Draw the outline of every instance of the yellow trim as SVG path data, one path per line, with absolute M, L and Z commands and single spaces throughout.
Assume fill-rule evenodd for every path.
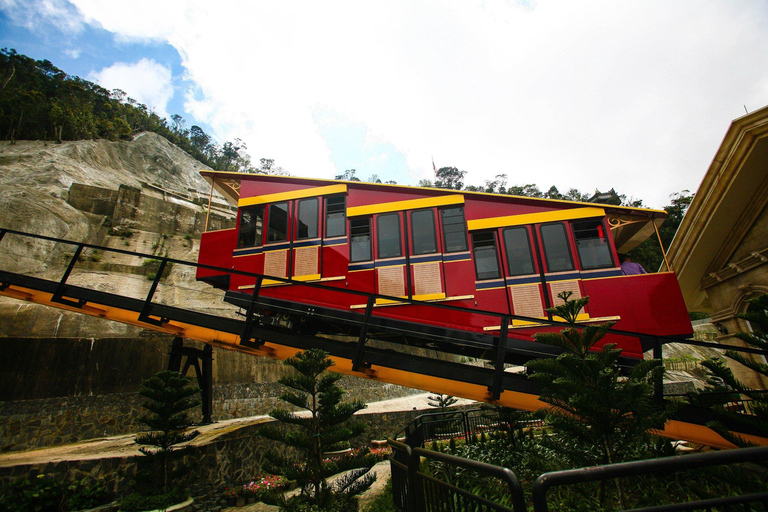
M 267 203 L 272 203 L 289 200 L 318 196 L 328 195 L 347 192 L 347 184 L 339 184 L 320 187 L 315 187 L 304 189 L 265 195 L 246 198 L 241 198 L 238 202 L 238 207 L 250 206 Z
M 375 305 L 385 305 L 402 304 L 403 302 L 398 300 L 384 299 L 380 299 L 376 298 Z M 405 298 L 404 296 L 400 298 Z
M 410 210 L 422 208 L 428 208 L 465 203 L 463 194 L 453 194 L 436 197 L 398 201 L 351 207 L 347 208 L 347 217 L 384 213 L 405 210 Z
M 572 209 L 498 217 L 470 220 L 467 221 L 469 231 L 484 229 L 548 222 L 605 216 L 605 209 L 596 207 L 585 207 Z
M 587 323 L 608 322 L 613 321 L 617 322 L 622 318 L 619 316 L 595 317 L 591 318 L 586 314 L 580 314 L 577 318 L 577 323 Z M 548 324 L 537 322 L 513 319 L 513 323 L 509 328 L 521 328 L 535 326 L 547 326 Z M 490 326 L 482 328 L 486 331 L 500 330 L 501 326 Z M 561 318 L 554 315 L 553 320 L 558 321 L 565 321 Z
M 430 295 L 417 296 L 420 297 L 429 297 L 433 295 L 438 298 L 429 298 L 423 299 L 414 297 L 415 300 L 419 300 L 425 302 L 443 302 L 474 299 L 474 295 L 470 295 L 446 297 L 444 294 L 434 294 Z M 400 301 L 385 301 L 387 302 L 375 303 L 373 307 L 380 307 L 400 305 L 412 305 L 412 303 Z M 357 304 L 349 306 L 351 310 L 360 309 L 365 309 L 368 304 Z M 438 296 L 442 295 L 442 297 Z
M 446 264 L 458 262 L 471 261 L 470 257 L 466 259 L 454 260 L 447 261 L 443 261 L 444 264 Z
M 305 281 L 320 280 L 321 276 L 321 274 L 310 274 L 312 275 L 307 275 L 295 276 L 291 278 L 292 280 L 299 281 Z

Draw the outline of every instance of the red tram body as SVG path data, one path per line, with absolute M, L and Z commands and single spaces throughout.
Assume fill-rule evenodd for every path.
M 512 319 L 508 333 L 511 338 L 531 341 L 530 334 L 551 328 L 535 321 L 547 318 L 546 308 L 559 303 L 558 293 L 569 290 L 573 297 L 590 296 L 582 321 L 616 321 L 616 329 L 652 335 L 687 337 L 693 332 L 674 272 L 624 276 L 617 257 L 651 236 L 666 216 L 664 211 L 440 189 L 249 174 L 203 171 L 202 175 L 238 208 L 236 228 L 202 234 L 199 263 L 265 275 L 258 297 L 262 307 L 262 321 L 271 313 L 305 322 L 307 308 L 319 318 L 332 319 L 314 329 L 333 334 L 332 318 L 351 318 L 364 313 L 367 304 L 363 296 L 337 292 L 333 289 L 355 290 L 390 297 L 375 299 L 376 315 L 397 325 L 426 327 L 488 339 L 500 333 L 499 317 L 481 313 L 486 311 L 525 317 Z M 225 300 L 246 307 L 251 300 L 256 278 L 199 268 L 197 278 L 227 291 Z M 610 335 L 604 341 L 618 343 L 626 359 L 642 359 L 644 348 L 637 337 Z M 321 289 L 284 283 L 269 276 L 325 285 Z M 432 303 L 447 303 L 467 310 L 451 310 L 429 307 Z M 428 303 L 403 302 L 400 298 Z

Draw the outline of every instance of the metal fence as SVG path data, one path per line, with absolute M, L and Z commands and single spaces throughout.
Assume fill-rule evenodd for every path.
M 547 473 L 538 477 L 533 486 L 532 498 L 535 512 L 548 512 L 547 493 L 555 487 L 582 484 L 590 482 L 605 482 L 628 476 L 636 477 L 644 475 L 670 475 L 675 472 L 690 470 L 699 471 L 706 467 L 762 462 L 768 461 L 768 446 L 759 448 L 737 449 L 699 454 L 693 454 L 630 462 Z M 628 509 L 626 510 L 663 512 L 684 511 L 768 511 L 768 491 L 710 498 L 693 501 L 681 501 L 653 507 Z M 764 467 L 754 468 L 763 478 L 764 486 L 766 474 Z M 669 501 L 675 501 L 676 496 L 669 496 Z
M 509 430 L 510 426 L 496 411 L 484 409 L 438 412 L 418 416 L 404 430 L 406 437 L 405 442 L 387 441 L 392 448 L 391 465 L 394 503 L 397 510 L 404 512 L 519 511 L 525 510 L 525 498 L 517 477 L 511 470 L 420 448 L 430 441 L 461 438 L 468 443 L 474 443 L 482 432 Z M 768 457 L 768 447 L 761 447 L 685 455 L 552 472 L 541 475 L 534 483 L 532 494 L 533 512 L 549 512 L 550 508 L 547 502 L 548 491 L 579 485 L 583 494 L 586 486 L 596 484 L 604 489 L 612 482 L 624 478 L 671 478 L 675 474 L 685 481 L 687 472 L 700 472 L 709 467 L 754 464 L 747 472 L 763 479 L 765 492 L 730 491 L 736 495 L 700 497 L 693 501 L 685 501 L 679 496 L 665 496 L 665 504 L 651 507 L 624 508 L 625 511 L 671 512 L 676 511 L 768 511 L 768 472 L 765 467 Z M 502 497 L 497 503 L 471 487 L 485 477 L 496 482 L 495 489 L 506 488 L 506 492 L 493 495 Z
M 508 469 L 420 448 L 411 449 L 408 445 L 389 439 L 389 444 L 392 448 L 391 466 L 395 508 L 403 512 L 526 512 L 522 488 L 515 474 Z M 492 501 L 463 487 L 461 475 L 474 480 L 481 479 L 488 485 L 495 485 L 500 489 L 504 489 L 502 503 Z

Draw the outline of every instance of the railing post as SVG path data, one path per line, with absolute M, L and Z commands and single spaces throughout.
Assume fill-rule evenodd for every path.
M 658 406 L 663 405 L 664 399 L 664 390 L 663 373 L 661 373 L 654 383 L 654 400 Z M 661 339 L 657 336 L 653 338 L 653 358 L 660 361 L 663 367 L 663 352 Z
M 253 325 L 253 315 L 255 308 L 256 300 L 259 295 L 263 280 L 263 275 L 259 275 L 256 280 L 250 305 L 247 311 L 244 329 L 240 337 L 240 344 L 247 343 L 252 343 L 252 338 L 251 333 Z M 254 343 L 259 346 L 263 345 L 263 342 L 259 343 Z
M 509 317 L 505 314 L 502 318 L 501 323 L 495 368 L 492 384 L 490 388 L 491 396 L 493 400 L 498 400 L 502 391 L 503 383 L 504 364 L 506 352 L 506 345 Z
M 361 330 L 356 348 L 356 351 L 352 363 L 352 371 L 360 371 L 360 366 L 364 363 L 363 358 L 364 346 L 367 340 L 367 331 L 375 299 L 375 295 L 369 295 L 366 307 L 366 311 L 364 317 L 364 322 Z
M 152 306 L 152 300 L 166 266 L 167 260 L 166 258 L 162 258 L 154 280 L 146 297 L 144 305 L 138 319 L 143 322 L 159 326 L 168 321 L 167 319 L 162 318 L 158 320 L 150 317 Z
M 83 306 L 86 302 L 85 300 L 73 300 L 64 298 L 64 287 L 80 256 L 84 247 L 82 243 L 78 244 L 74 254 L 69 263 L 56 289 L 51 298 L 51 301 L 79 308 Z

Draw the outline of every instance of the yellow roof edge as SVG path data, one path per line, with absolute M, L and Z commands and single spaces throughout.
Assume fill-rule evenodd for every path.
M 381 187 L 390 187 L 421 190 L 446 193 L 451 192 L 466 195 L 472 195 L 499 198 L 512 198 L 549 204 L 595 206 L 609 210 L 624 210 L 630 212 L 661 214 L 665 217 L 669 214 L 663 209 L 624 206 L 572 201 L 493 193 L 464 190 L 447 189 L 432 187 L 422 187 L 411 185 L 380 183 L 373 183 L 361 181 L 337 180 L 325 178 L 315 178 L 275 175 L 256 173 L 238 173 L 225 171 L 201 170 L 200 174 L 204 176 L 227 175 L 234 179 L 238 177 L 265 177 L 301 181 L 319 181 L 351 185 L 363 185 Z

